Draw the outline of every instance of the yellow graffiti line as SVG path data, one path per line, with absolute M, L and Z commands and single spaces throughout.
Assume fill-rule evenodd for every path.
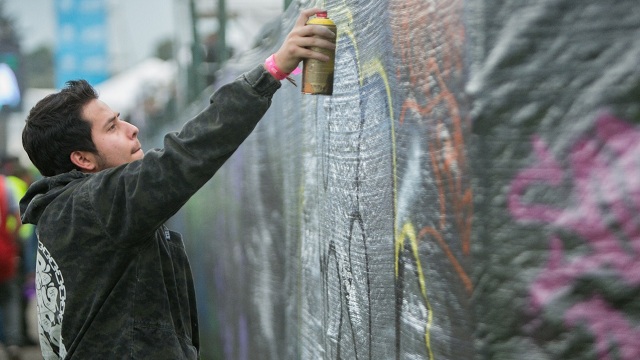
M 341 28 L 338 29 L 337 39 L 343 36 L 348 37 L 353 45 L 355 53 L 355 56 L 359 72 L 361 75 L 361 69 L 359 49 L 357 44 L 357 40 L 354 33 L 352 32 L 350 28 L 345 29 Z M 349 12 L 347 16 L 349 19 L 350 24 L 354 20 Z M 361 76 L 360 81 L 362 85 L 362 78 Z M 336 49 L 337 54 L 339 51 L 339 49 Z M 338 44 L 340 41 L 336 40 Z
M 398 195 L 397 184 L 397 145 L 395 127 L 395 122 L 392 97 L 392 91 L 387 73 L 381 60 L 377 58 L 368 61 L 364 63 L 361 62 L 358 42 L 355 35 L 349 26 L 339 26 L 338 29 L 337 39 L 346 36 L 354 47 L 356 62 L 358 69 L 360 87 L 362 87 L 366 79 L 379 76 L 383 82 L 385 87 L 389 109 L 389 119 L 391 123 L 392 162 L 393 184 L 393 223 L 396 224 L 397 220 L 397 199 Z M 400 253 L 404 247 L 405 238 L 409 238 L 418 273 L 420 290 L 428 311 L 428 316 L 427 323 L 425 327 L 425 342 L 429 355 L 429 360 L 434 358 L 433 352 L 431 347 L 430 332 L 433 322 L 433 311 L 427 295 L 427 291 L 418 249 L 418 240 L 414 226 L 410 223 L 406 223 L 396 235 L 395 248 L 395 274 L 398 278 L 398 270 Z M 353 24 L 353 15 L 347 7 L 344 11 L 344 13 L 348 20 L 347 24 Z
M 360 78 L 360 86 L 363 86 L 365 79 L 378 75 L 383 80 L 387 95 L 387 102 L 389 106 L 389 117 L 391 130 L 392 160 L 393 202 L 394 225 L 397 218 L 397 157 L 397 146 L 395 128 L 395 123 L 392 98 L 391 92 L 391 88 L 387 74 L 381 61 L 376 58 L 364 64 L 360 70 L 361 77 Z
M 431 348 L 430 337 L 430 332 L 433 321 L 433 312 L 427 293 L 425 278 L 420 260 L 418 248 L 418 240 L 415 228 L 412 223 L 405 223 L 403 226 L 401 231 L 397 232 L 395 244 L 395 273 L 396 279 L 399 275 L 399 269 L 400 253 L 404 247 L 405 239 L 408 238 L 411 244 L 412 254 L 416 264 L 418 275 L 418 280 L 421 293 L 428 311 L 428 319 L 425 328 L 425 341 L 429 354 L 429 358 L 433 360 L 433 352 Z
M 387 96 L 387 102 L 389 106 L 389 119 L 391 123 L 392 164 L 393 180 L 393 204 L 394 224 L 396 223 L 397 215 L 397 146 L 395 128 L 395 123 L 391 87 L 389 82 L 389 78 L 383 65 L 378 57 L 365 63 L 361 63 L 357 39 L 355 35 L 349 26 L 339 26 L 338 31 L 337 38 L 344 36 L 348 37 L 354 48 L 359 77 L 360 86 L 362 87 L 366 79 L 375 76 L 379 76 L 384 83 Z M 344 14 L 348 20 L 347 24 L 353 24 L 353 13 L 346 7 Z

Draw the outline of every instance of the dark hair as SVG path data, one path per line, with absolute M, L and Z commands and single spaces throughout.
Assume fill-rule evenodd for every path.
M 86 80 L 74 80 L 67 82 L 65 87 L 60 92 L 48 95 L 37 103 L 30 111 L 22 133 L 22 140 L 23 146 L 31 161 L 43 176 L 51 176 L 67 172 L 78 168 L 70 161 L 70 154 L 75 151 L 88 151 L 97 154 L 97 150 L 91 136 L 91 123 L 85 120 L 81 116 L 84 106 L 92 100 L 99 98 L 96 91 Z

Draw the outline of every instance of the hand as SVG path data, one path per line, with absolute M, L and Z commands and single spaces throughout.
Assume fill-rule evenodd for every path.
M 322 10 L 317 8 L 313 8 L 302 11 L 293 28 L 287 36 L 284 42 L 280 48 L 275 54 L 275 62 L 278 68 L 285 73 L 289 73 L 293 71 L 303 59 L 316 59 L 322 61 L 330 61 L 329 57 L 324 54 L 308 49 L 311 47 L 317 47 L 334 50 L 336 44 L 332 41 L 337 37 L 332 31 L 323 26 L 317 25 L 305 25 L 309 18 Z

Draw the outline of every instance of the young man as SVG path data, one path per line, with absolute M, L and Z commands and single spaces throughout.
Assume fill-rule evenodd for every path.
M 250 133 L 269 107 L 273 93 L 280 87 L 280 79 L 295 68 L 304 57 L 328 61 L 326 55 L 308 50 L 312 46 L 333 49 L 335 34 L 323 27 L 305 25 L 308 18 L 321 10 L 304 10 L 279 50 L 266 62 L 219 89 L 211 98 L 211 104 L 176 133 L 166 134 L 164 149 L 142 152 L 136 127 L 121 120 L 116 112 L 99 100 L 93 89 L 85 81 L 71 81 L 65 89 L 42 100 L 30 111 L 23 133 L 23 144 L 31 160 L 45 177 L 31 186 L 21 202 L 23 222 L 36 224 L 39 243 L 36 280 L 41 347 L 45 359 L 196 359 L 199 355 L 198 325 L 192 276 L 180 235 L 169 230 L 163 225 L 199 188 L 207 182 Z

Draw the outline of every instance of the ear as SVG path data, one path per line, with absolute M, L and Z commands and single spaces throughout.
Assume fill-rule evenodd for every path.
M 86 151 L 75 151 L 70 154 L 70 158 L 71 162 L 77 166 L 83 172 L 89 172 L 87 173 L 95 172 L 97 168 L 97 163 L 94 154 Z

